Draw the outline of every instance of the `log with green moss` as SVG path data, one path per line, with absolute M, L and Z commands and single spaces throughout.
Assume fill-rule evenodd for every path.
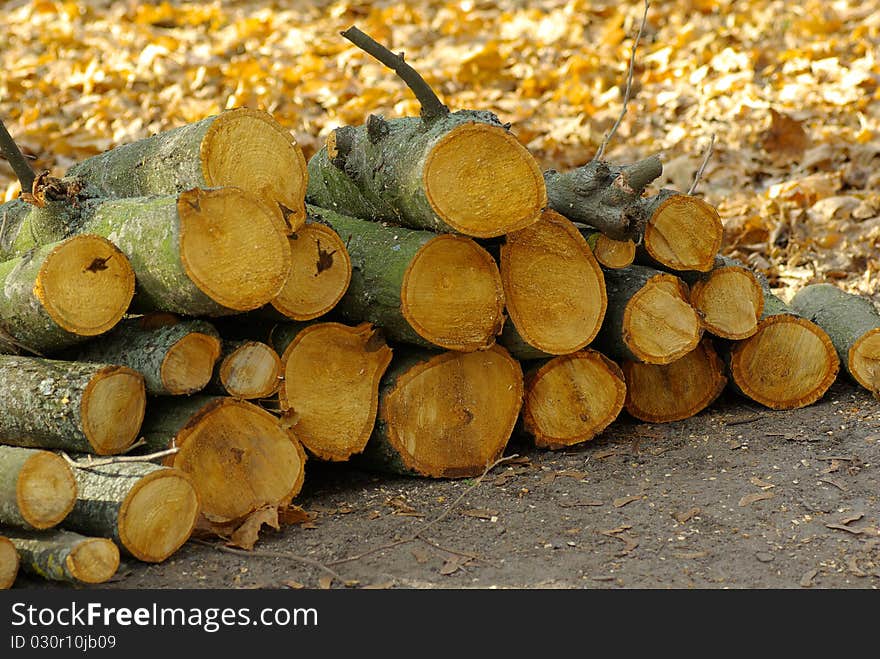
M 133 462 L 89 465 L 89 458 L 80 458 L 74 471 L 78 492 L 75 505 L 63 523 L 65 528 L 89 535 L 112 538 L 122 550 L 140 560 L 147 562 L 161 562 L 178 550 L 189 538 L 195 526 L 199 512 L 199 500 L 191 478 L 180 470 L 143 462 Z
M 77 497 L 77 488 L 71 468 L 62 457 L 51 452 L 10 446 L 0 446 L 0 524 L 32 530 L 50 528 L 60 523 L 72 509 Z
M 79 224 L 81 209 L 65 200 L 47 201 L 44 206 L 40 207 L 18 198 L 0 205 L 0 261 L 6 261 L 21 255 L 35 247 L 60 241 L 69 236 Z
M 127 450 L 135 440 L 143 418 L 146 400 L 143 376 L 129 368 L 112 365 L 65 361 L 19 356 L 0 356 L 0 430 L 0 443 L 33 448 L 52 448 L 103 455 L 116 454 Z
M 0 263 L 0 353 L 50 354 L 108 331 L 122 318 L 129 306 L 135 289 L 135 277 L 130 263 L 120 250 L 106 239 L 92 235 L 79 235 L 29 251 L 22 256 Z
M 156 327 L 146 326 L 143 318 L 132 318 L 123 321 L 109 333 L 92 341 L 76 351 L 74 358 L 79 361 L 110 363 L 129 367 L 143 374 L 147 393 L 151 395 L 181 395 L 194 393 L 203 389 L 211 379 L 215 364 L 220 354 L 220 339 L 214 327 L 205 321 L 191 320 L 174 322 Z
M 880 391 L 880 314 L 874 304 L 868 299 L 845 291 L 831 284 L 814 284 L 801 289 L 791 300 L 791 308 L 823 329 L 829 336 L 841 362 L 846 370 L 857 383 L 876 394 Z
M 504 296 L 500 273 L 492 256 L 470 238 L 402 228 L 350 217 L 320 207 L 308 206 L 310 217 L 333 228 L 347 247 L 352 264 L 352 275 L 348 290 L 334 309 L 351 322 L 367 321 L 382 328 L 389 338 L 419 345 L 466 351 L 482 349 L 492 344 L 503 323 Z
M 45 531 L 10 531 L 5 533 L 15 547 L 20 558 L 20 567 L 23 571 L 46 580 L 88 584 L 98 584 L 106 582 L 115 575 L 119 566 L 119 551 L 113 541 L 105 538 L 88 537 L 69 531 L 52 529 Z
M 11 588 L 17 576 L 19 568 L 19 556 L 14 544 L 6 536 L 0 535 L 0 591 Z

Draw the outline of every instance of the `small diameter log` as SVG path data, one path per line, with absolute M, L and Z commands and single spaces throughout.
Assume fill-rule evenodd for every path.
M 272 215 L 256 197 L 236 188 L 220 188 L 211 190 L 193 189 L 174 196 L 146 197 L 95 202 L 86 215 L 80 231 L 106 236 L 116 244 L 129 259 L 136 274 L 138 286 L 134 306 L 139 311 L 166 311 L 195 316 L 219 316 L 257 308 L 269 302 L 279 293 L 290 272 L 290 252 L 285 235 Z
M 73 532 L 53 529 L 46 531 L 17 531 L 8 533 L 8 537 L 18 552 L 20 559 L 20 566 L 23 571 L 47 580 L 89 584 L 98 584 L 106 582 L 114 576 L 119 566 L 119 549 L 110 539 L 87 537 Z
M 131 302 L 135 287 L 135 277 L 131 266 L 122 252 L 106 239 L 92 235 L 81 235 L 38 248 L 12 260 L 0 263 L 0 353 L 27 352 L 45 354 L 65 348 L 108 331 L 121 320 Z
M 852 378 L 862 386 L 876 394 L 880 389 L 880 314 L 870 300 L 844 291 L 830 284 L 814 284 L 801 289 L 793 298 L 790 305 L 793 310 L 815 323 L 828 334 L 843 365 Z
M 301 226 L 305 218 L 304 200 L 307 178 L 305 159 L 293 136 L 264 111 L 246 108 L 237 108 L 128 144 L 120 146 L 81 162 L 69 169 L 65 177 L 75 179 L 83 186 L 83 193 L 90 197 L 133 197 L 176 194 L 190 189 L 232 186 L 248 191 L 272 209 L 279 219 L 283 217 L 294 231 Z
M 527 374 L 525 381 L 525 396 L 522 412 L 524 427 L 534 438 L 536 446 L 541 448 L 558 449 L 578 444 L 592 439 L 614 421 L 622 410 L 627 391 L 623 374 L 616 364 L 595 350 L 585 350 L 572 354 L 554 358 Z
M 568 354 L 583 348 L 595 338 L 602 324 L 607 305 L 607 299 L 603 274 L 586 241 L 572 223 L 553 211 L 544 211 L 540 220 L 527 228 L 508 235 L 500 253 L 500 270 L 507 308 L 512 323 L 520 337 L 532 347 L 551 355 Z
M 643 246 L 639 250 L 647 255 L 649 264 L 658 264 L 673 271 L 691 270 L 705 272 L 712 269 L 716 255 L 720 248 L 723 235 L 723 226 L 716 208 L 699 198 L 666 189 L 646 202 L 648 218 L 644 231 Z
M 211 385 L 211 390 L 244 400 L 266 398 L 277 392 L 282 380 L 282 367 L 279 355 L 271 346 L 259 341 L 224 341 L 220 359 L 217 363 Z
M 626 408 L 628 413 L 637 419 L 651 423 L 663 423 L 686 419 L 700 412 L 713 402 L 722 392 L 727 382 L 723 363 L 715 351 L 709 339 L 703 339 L 696 348 L 679 359 L 669 364 L 658 365 L 627 361 L 622 366 L 627 385 Z
M 151 452 L 178 446 L 179 451 L 165 459 L 165 464 L 190 474 L 200 501 L 202 512 L 208 520 L 219 523 L 237 521 L 259 508 L 266 506 L 285 506 L 301 491 L 304 475 L 305 453 L 293 433 L 282 426 L 277 418 L 252 403 L 227 397 L 195 396 L 155 399 L 142 433 Z
M 504 293 L 498 267 L 490 254 L 471 239 L 461 236 L 410 230 L 344 216 L 328 210 L 309 206 L 309 216 L 332 227 L 344 242 L 351 258 L 353 270 L 348 290 L 335 309 L 344 317 L 353 322 L 367 321 L 382 328 L 387 337 L 424 346 L 437 346 L 452 350 L 469 351 L 483 349 L 493 344 L 503 324 Z
M 72 509 L 77 496 L 77 487 L 70 466 L 59 456 L 52 452 L 0 445 L 0 524 L 31 530 L 50 528 L 60 523 Z
M 367 322 L 354 327 L 335 323 L 317 323 L 304 328 L 300 326 L 280 326 L 273 334 L 273 340 L 287 346 L 282 355 L 283 380 L 279 393 L 280 407 L 291 420 L 297 436 L 309 451 L 322 460 L 343 461 L 363 451 L 375 425 L 380 381 L 392 359 L 392 352 L 376 329 Z
M 741 340 L 752 336 L 757 330 L 758 322 L 763 312 L 764 298 L 762 287 L 754 272 L 740 262 L 727 257 L 717 256 L 711 270 L 705 273 L 678 273 L 690 286 L 690 303 L 699 313 L 703 327 L 715 336 L 732 340 Z
M 345 243 L 333 229 L 317 222 L 308 222 L 289 236 L 292 264 L 289 277 L 279 293 L 272 301 L 272 306 L 284 316 L 297 321 L 308 321 L 329 312 L 340 300 L 348 288 L 352 273 L 352 265 Z
M 69 451 L 109 455 L 125 452 L 135 440 L 143 419 L 146 399 L 143 376 L 129 368 L 112 365 L 52 360 L 15 356 L 0 356 L 0 443 L 31 448 L 55 448 Z
M 77 361 L 108 363 L 126 366 L 140 372 L 144 377 L 147 394 L 153 395 L 180 395 L 194 393 L 204 388 L 211 379 L 215 364 L 220 354 L 220 340 L 215 329 L 209 323 L 202 321 L 174 322 L 156 327 L 145 327 L 144 317 L 128 319 L 119 324 L 114 330 L 82 347 L 74 356 Z
M 0 536 L 0 591 L 11 588 L 17 576 L 19 567 L 19 556 L 14 544 L 6 536 Z
M 796 314 L 777 297 L 766 291 L 763 317 L 754 336 L 732 345 L 729 357 L 730 372 L 733 383 L 740 392 L 759 403 L 773 409 L 795 409 L 809 405 L 821 398 L 835 380 L 839 369 L 840 361 L 830 338 L 818 325 Z
M 600 349 L 611 357 L 620 361 L 631 360 L 654 364 L 669 364 L 696 348 L 702 333 L 698 314 L 687 301 L 689 291 L 683 281 L 675 276 L 643 266 L 634 265 L 627 268 L 605 271 L 605 276 L 608 300 L 608 310 L 598 338 Z
M 89 466 L 87 459 L 80 459 L 74 472 L 79 492 L 75 505 L 62 526 L 89 535 L 112 538 L 122 549 L 139 560 L 147 562 L 161 562 L 178 550 L 189 538 L 196 524 L 199 512 L 199 500 L 190 476 L 182 471 L 144 462 L 131 462 Z
M 597 231 L 588 231 L 583 234 L 596 259 L 603 267 L 615 269 L 624 268 L 630 265 L 634 262 L 636 251 L 635 243 L 631 240 L 615 240 Z
M 497 345 L 486 350 L 472 353 L 450 352 L 436 353 L 414 350 L 397 358 L 384 377 L 380 392 L 379 419 L 363 458 L 366 465 L 387 471 L 441 478 L 477 477 L 503 453 L 517 420 L 522 405 L 523 391 L 522 368 L 505 350 Z
M 544 180 L 534 158 L 490 112 L 460 111 L 444 114 L 430 121 L 412 117 L 387 120 L 372 114 L 364 126 L 339 128 L 330 134 L 326 144 L 309 162 L 308 202 L 351 216 L 390 222 L 417 229 L 459 233 L 482 238 L 499 236 L 525 227 L 535 221 L 547 203 Z

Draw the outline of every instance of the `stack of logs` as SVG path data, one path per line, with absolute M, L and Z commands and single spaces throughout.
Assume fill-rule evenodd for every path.
M 28 194 L 0 207 L 0 537 L 0 587 L 10 586 L 19 567 L 50 579 L 98 583 L 113 577 L 122 554 L 144 561 L 162 561 L 183 545 L 197 527 L 237 542 L 264 522 L 276 527 L 297 515 L 291 503 L 303 485 L 306 456 L 402 473 L 451 478 L 478 475 L 501 456 L 518 423 L 539 447 L 554 449 L 585 443 L 607 428 L 622 411 L 652 424 L 684 419 L 705 409 L 729 383 L 747 397 L 774 409 L 793 409 L 819 400 L 837 376 L 840 359 L 855 380 L 875 393 L 880 387 L 880 318 L 871 303 L 828 285 L 809 286 L 786 305 L 745 265 L 719 255 L 723 227 L 715 209 L 697 197 L 668 190 L 646 198 L 644 189 L 662 173 L 659 157 L 620 167 L 598 160 L 569 172 L 541 171 L 534 159 L 491 112 L 447 110 L 408 65 L 353 28 L 343 34 L 397 71 L 422 102 L 422 116 L 388 120 L 371 115 L 363 126 L 337 128 L 307 165 L 294 138 L 265 112 L 239 108 L 109 151 L 73 166 L 62 179 L 36 178 Z

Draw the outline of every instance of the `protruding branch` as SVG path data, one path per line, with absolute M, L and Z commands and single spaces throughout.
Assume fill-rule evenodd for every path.
M 702 177 L 709 160 L 712 154 L 715 140 L 716 137 L 714 133 L 711 136 L 710 141 L 708 145 L 701 165 L 695 175 L 694 180 L 687 194 L 689 195 L 693 195 Z
M 594 157 L 594 161 L 601 158 L 611 139 L 616 132 L 626 113 L 631 92 L 634 67 L 637 48 L 647 21 L 647 16 L 650 5 L 650 0 L 645 0 L 645 7 L 644 12 L 637 35 L 633 44 L 631 54 L 628 70 L 626 86 L 623 101 L 623 106 L 620 114 L 611 129 L 604 138 Z
M 20 182 L 22 191 L 28 193 L 32 191 L 36 174 L 6 128 L 5 124 L 0 119 L 0 151 L 9 163 Z
M 662 163 L 659 155 L 655 154 L 639 161 L 622 167 L 621 177 L 625 178 L 626 183 L 636 195 L 640 195 L 644 190 L 647 185 L 659 177 L 662 173 Z
M 340 34 L 373 57 L 396 72 L 397 74 L 415 95 L 421 106 L 421 115 L 425 122 L 431 122 L 448 114 L 450 110 L 440 100 L 432 89 L 417 71 L 404 61 L 403 54 L 395 54 L 356 27 L 352 26 Z

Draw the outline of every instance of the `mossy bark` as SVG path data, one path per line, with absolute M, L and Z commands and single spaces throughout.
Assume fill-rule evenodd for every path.
M 119 551 L 109 539 L 87 537 L 74 532 L 58 530 L 35 532 L 18 531 L 7 536 L 15 546 L 20 558 L 21 570 L 47 580 L 74 583 L 103 583 L 110 579 L 119 567 Z M 89 551 L 88 545 L 97 545 L 98 551 Z
M 74 228 L 79 222 L 80 209 L 65 201 L 49 201 L 41 208 L 20 199 L 16 199 L 0 205 L 0 261 L 6 261 L 21 255 L 35 247 L 59 241 L 71 234 Z
M 550 359 L 552 355 L 537 348 L 526 342 L 516 328 L 513 322 L 508 318 L 504 324 L 502 332 L 499 336 L 498 343 L 506 348 L 512 356 L 521 361 Z

